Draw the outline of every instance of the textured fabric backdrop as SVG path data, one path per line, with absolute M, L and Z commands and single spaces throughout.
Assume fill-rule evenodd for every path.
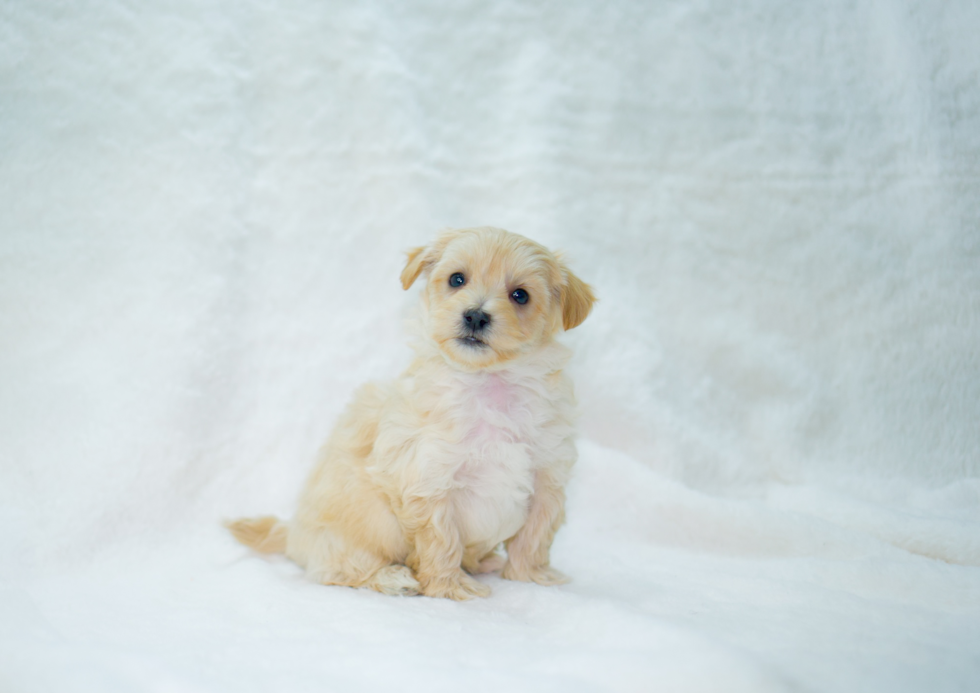
M 0 616 L 10 690 L 38 690 L 31 685 L 158 690 L 349 690 L 376 685 L 458 686 L 463 679 L 510 687 L 705 690 L 957 689 L 980 683 L 980 203 L 980 4 L 969 2 L 510 2 L 86 1 L 65 3 L 0 1 L 0 515 L 3 519 Z M 592 316 L 565 339 L 574 348 L 584 456 L 554 560 L 577 580 L 553 592 L 490 578 L 497 595 L 479 606 L 380 601 L 373 595 L 306 586 L 287 564 L 248 559 L 216 527 L 220 517 L 274 511 L 286 516 L 316 450 L 356 384 L 396 374 L 410 357 L 402 336 L 417 290 L 402 292 L 397 280 L 406 248 L 426 242 L 443 226 L 498 225 L 563 251 L 601 298 Z M 451 674 L 414 652 L 384 674 L 357 659 L 381 642 L 426 642 L 406 624 L 418 617 L 437 637 L 471 623 Z M 348 620 L 330 621 L 351 665 L 301 656 L 295 632 L 320 633 L 302 603 L 340 613 Z M 533 673 L 506 665 L 538 637 L 551 643 Z M 233 621 L 260 588 L 275 617 Z M 605 620 L 613 602 L 648 615 L 644 622 Z M 254 652 L 239 642 L 225 655 L 218 644 L 254 627 Z M 867 634 L 848 618 L 882 594 L 892 595 L 856 620 L 880 629 Z M 377 616 L 358 641 L 345 626 L 365 618 L 363 608 Z M 496 607 L 516 620 L 478 630 Z M 189 599 L 200 621 L 167 615 Z M 189 620 L 209 633 L 179 643 Z M 465 659 L 471 651 L 496 653 L 483 665 Z M 200 581 L 183 593 L 167 575 Z M 279 641 L 261 643 L 271 618 Z M 803 611 L 785 610 L 780 590 Z

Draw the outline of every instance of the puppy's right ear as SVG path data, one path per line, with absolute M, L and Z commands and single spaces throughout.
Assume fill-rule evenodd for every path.
M 409 289 L 414 283 L 422 272 L 425 266 L 427 257 L 426 247 L 416 247 L 407 251 L 407 262 L 400 276 L 402 285 L 404 290 Z
M 463 233 L 463 230 L 446 229 L 429 245 L 410 249 L 407 253 L 407 262 L 400 276 L 403 289 L 407 290 L 412 286 L 422 272 L 428 270 L 437 263 L 449 244 Z

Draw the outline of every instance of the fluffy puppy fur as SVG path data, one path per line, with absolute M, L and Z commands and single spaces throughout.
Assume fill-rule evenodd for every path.
M 288 524 L 271 517 L 238 520 L 228 525 L 239 541 L 263 553 L 283 552 L 319 583 L 371 588 L 386 594 L 417 594 L 461 600 L 490 594 L 490 589 L 470 575 L 499 569 L 503 578 L 552 585 L 567 579 L 549 565 L 549 547 L 564 517 L 564 488 L 574 461 L 572 384 L 562 370 L 571 353 L 554 338 L 583 322 L 596 300 L 590 287 L 570 272 L 559 257 L 524 237 L 491 227 L 444 231 L 431 245 L 411 250 L 400 280 L 405 290 L 425 274 L 415 361 L 396 382 L 364 385 L 340 419 L 303 490 L 295 517 Z M 506 560 L 495 552 L 501 542 L 506 546 Z

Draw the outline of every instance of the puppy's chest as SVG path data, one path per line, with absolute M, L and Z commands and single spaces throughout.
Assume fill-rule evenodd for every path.
M 458 438 L 471 457 L 484 458 L 502 450 L 509 450 L 511 445 L 526 446 L 535 444 L 542 423 L 549 418 L 549 403 L 540 393 L 531 388 L 507 380 L 500 375 L 490 374 L 461 381 L 452 400 L 452 417 Z
M 459 441 L 459 465 L 453 477 L 458 487 L 471 489 L 478 494 L 487 496 L 504 495 L 519 497 L 532 492 L 534 467 L 546 437 L 541 430 L 550 417 L 550 404 L 539 389 L 512 382 L 497 374 L 485 374 L 461 381 L 454 403 L 452 416 L 455 430 L 455 439 Z
M 547 404 L 534 390 L 509 382 L 496 374 L 470 380 L 460 392 L 453 416 L 460 453 L 453 477 L 457 514 L 466 541 L 486 541 L 493 544 L 510 536 L 524 523 L 529 496 L 533 493 L 538 431 L 542 421 L 547 420 Z

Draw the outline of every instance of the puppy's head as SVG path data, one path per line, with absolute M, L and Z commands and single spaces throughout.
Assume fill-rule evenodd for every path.
M 530 353 L 544 345 L 558 332 L 574 328 L 587 317 L 595 300 L 591 288 L 569 271 L 559 258 L 542 246 L 521 236 L 490 227 L 446 231 L 429 246 L 412 249 L 401 277 L 403 288 L 408 289 L 422 273 L 427 273 L 427 284 L 422 293 L 424 330 L 445 357 L 465 370 L 476 370 L 497 366 Z

